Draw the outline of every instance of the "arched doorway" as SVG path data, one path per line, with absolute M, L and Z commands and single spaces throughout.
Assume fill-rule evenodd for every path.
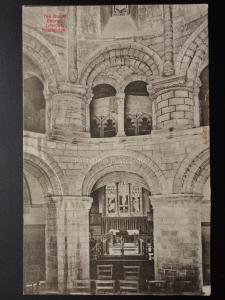
M 31 284 L 37 282 L 46 280 L 46 250 L 45 252 L 46 245 L 45 241 L 46 239 L 45 235 L 46 225 L 46 208 L 43 189 L 38 181 L 32 173 L 24 170 L 23 184 L 24 192 L 24 219 L 23 242 L 23 253 L 24 257 L 23 262 L 24 280 L 24 284 Z
M 124 123 L 125 132 L 127 136 L 142 135 L 150 134 L 152 126 L 152 104 L 149 97 L 146 86 L 147 86 L 147 83 L 140 81 L 133 81 L 126 86 L 125 91 L 126 98 L 125 99 L 125 125 Z
M 24 233 L 23 237 L 24 255 L 24 264 L 23 268 L 24 272 L 24 292 L 27 293 L 27 285 L 36 284 L 43 280 L 46 282 L 47 289 L 52 290 L 58 290 L 58 264 L 60 259 L 58 250 L 59 246 L 57 238 L 57 217 L 56 204 L 54 200 L 54 195 L 58 195 L 57 197 L 62 194 L 61 182 L 63 182 L 63 176 L 60 168 L 56 168 L 50 163 L 55 162 L 50 156 L 40 150 L 36 151 L 33 147 L 29 147 L 30 152 L 27 151 L 27 147 L 25 145 L 24 152 L 24 223 Z
M 24 130 L 27 130 L 40 133 L 45 133 L 45 100 L 43 92 L 44 88 L 44 87 L 40 79 L 35 76 L 31 76 L 28 78 L 24 79 L 23 85 L 24 97 Z
M 129 172 L 118 171 L 109 173 L 100 178 L 95 184 L 92 189 L 93 204 L 90 210 L 90 246 L 91 278 L 95 279 L 98 275 L 97 270 L 97 265 L 111 265 L 113 269 L 112 274 L 112 278 L 117 279 L 124 279 L 124 266 L 138 266 L 140 269 L 140 280 L 154 279 L 154 256 L 153 233 L 153 213 L 150 201 L 150 192 L 148 187 L 143 178 L 136 174 Z

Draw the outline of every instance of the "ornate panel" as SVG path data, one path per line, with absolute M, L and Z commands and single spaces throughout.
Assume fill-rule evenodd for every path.
M 106 208 L 106 216 L 110 216 L 113 217 L 118 216 L 122 217 L 137 216 L 143 216 L 143 206 L 142 187 L 131 183 L 120 182 L 118 183 L 106 184 L 105 194 Z
M 118 186 L 118 201 L 119 215 L 124 216 L 126 216 L 130 214 L 129 191 L 129 184 L 125 183 L 119 183 Z
M 132 184 L 130 188 L 131 208 L 131 214 L 134 215 L 138 215 L 142 214 L 143 209 L 142 204 L 142 188 L 140 186 L 134 185 Z
M 113 216 L 118 214 L 117 201 L 117 187 L 115 183 L 113 183 L 106 186 L 106 214 L 110 216 Z

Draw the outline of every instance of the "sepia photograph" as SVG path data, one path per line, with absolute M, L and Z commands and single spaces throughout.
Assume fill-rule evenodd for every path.
M 150 4 L 144 5 L 22 6 L 23 88 L 23 295 L 65 295 L 172 295 L 207 296 L 211 295 L 210 240 L 211 224 L 209 87 L 208 30 L 208 4 Z

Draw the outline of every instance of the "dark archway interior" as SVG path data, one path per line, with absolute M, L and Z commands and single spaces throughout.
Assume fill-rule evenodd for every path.
M 94 95 L 90 105 L 90 109 L 91 131 L 91 137 L 112 137 L 116 135 L 116 127 L 117 107 L 116 98 L 115 100 L 116 91 L 114 87 L 108 84 L 99 84 L 93 88 Z
M 199 95 L 199 100 L 200 118 L 200 126 L 205 126 L 209 125 L 209 73 L 208 66 L 201 72 L 200 76 L 201 84 Z
M 29 284 L 35 282 L 42 281 L 46 279 L 46 257 L 45 246 L 46 248 L 45 239 L 45 211 L 44 207 L 42 207 L 44 199 L 42 189 L 37 179 L 28 172 L 26 172 L 26 176 L 24 173 L 23 182 L 23 187 L 24 215 L 23 222 L 24 220 L 23 237 L 23 258 L 24 264 L 23 273 L 24 283 Z
M 113 268 L 113 273 L 116 278 L 123 279 L 123 266 L 133 266 L 135 265 L 140 267 L 140 278 L 144 280 L 154 278 L 154 256 L 153 233 L 153 212 L 149 197 L 150 193 L 140 177 L 131 173 L 115 172 L 106 175 L 97 182 L 94 187 L 92 192 L 93 202 L 90 211 L 90 249 L 91 271 L 91 277 L 96 278 L 97 274 L 96 265 L 112 264 Z M 120 180 L 126 176 L 126 180 Z
M 27 130 L 40 133 L 45 133 L 45 100 L 44 96 L 43 91 L 44 88 L 42 83 L 37 77 L 33 76 L 24 80 L 24 86 L 23 90 L 24 94 L 24 104 L 23 102 L 24 110 L 24 130 Z
M 111 97 L 116 95 L 116 91 L 114 87 L 108 84 L 100 84 L 98 85 L 93 88 L 93 92 L 94 94 L 93 99 L 103 98 L 107 97 Z
M 147 90 L 147 83 L 142 81 L 134 81 L 130 83 L 129 83 L 126 87 L 124 91 L 126 95 L 132 95 L 145 96 L 149 96 L 149 94 Z
M 152 123 L 152 111 L 151 102 L 149 98 L 149 94 L 147 90 L 147 83 L 142 81 L 133 81 L 127 85 L 124 91 L 126 96 L 125 101 L 125 116 L 124 125 L 126 136 L 145 135 L 151 133 Z

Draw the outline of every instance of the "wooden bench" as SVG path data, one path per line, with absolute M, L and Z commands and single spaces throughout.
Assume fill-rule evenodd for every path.
M 135 280 L 121 280 L 117 281 L 119 282 L 119 290 L 120 294 L 137 294 L 139 291 L 139 281 Z
M 73 283 L 73 287 L 71 292 L 69 293 L 72 294 L 90 294 L 91 292 L 91 284 L 90 280 L 74 280 Z
M 108 280 L 112 279 L 113 269 L 113 265 L 97 265 L 97 279 L 102 280 Z
M 124 266 L 124 280 L 139 280 L 140 276 L 140 266 Z
M 115 292 L 115 280 L 97 280 L 95 281 L 96 285 L 96 294 L 114 294 Z
M 166 281 L 164 280 L 147 280 L 147 287 L 148 291 L 155 293 L 153 292 L 159 292 L 161 293 L 166 291 L 167 285 Z

